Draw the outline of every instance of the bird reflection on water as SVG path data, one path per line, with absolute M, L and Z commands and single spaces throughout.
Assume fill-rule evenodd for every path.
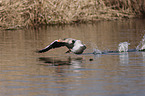
M 43 65 L 51 65 L 55 66 L 66 65 L 70 65 L 74 64 L 74 62 L 78 64 L 80 64 L 82 62 L 83 58 L 82 57 L 72 58 L 70 57 L 66 58 L 64 57 L 63 59 L 58 57 L 39 57 L 39 61 L 43 61 L 44 64 L 40 64 Z

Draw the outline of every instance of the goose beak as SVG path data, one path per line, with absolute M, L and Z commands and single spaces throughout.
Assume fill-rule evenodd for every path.
M 60 39 L 56 41 L 58 42 L 62 41 L 60 40 Z

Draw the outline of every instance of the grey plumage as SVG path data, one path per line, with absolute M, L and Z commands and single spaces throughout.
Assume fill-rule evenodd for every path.
M 51 50 L 50 49 L 58 48 L 64 46 L 65 46 L 69 49 L 66 53 L 72 52 L 76 54 L 82 54 L 83 52 L 86 48 L 86 46 L 79 40 L 74 39 L 70 38 L 63 38 L 65 39 L 61 39 L 53 41 L 52 43 L 43 49 L 42 49 L 36 52 L 41 53 Z

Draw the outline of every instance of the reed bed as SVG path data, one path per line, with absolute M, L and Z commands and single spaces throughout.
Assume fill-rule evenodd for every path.
M 68 24 L 84 22 L 90 22 L 100 20 L 114 20 L 124 18 L 131 18 L 139 16 L 143 16 L 145 11 L 145 0 L 3 0 L 1 1 L 0 2 L 0 28 L 9 29 L 17 29 L 25 27 L 36 27 L 40 25 L 45 25 L 64 24 Z

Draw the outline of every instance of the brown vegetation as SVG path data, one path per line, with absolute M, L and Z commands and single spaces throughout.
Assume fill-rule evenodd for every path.
M 35 27 L 42 24 L 46 25 L 57 24 L 69 24 L 73 23 L 84 22 L 100 20 L 111 20 L 123 18 L 130 18 L 138 16 L 144 15 L 145 9 L 145 0 L 2 0 L 0 3 L 0 26 L 1 28 L 10 29 L 15 29 L 25 27 Z

